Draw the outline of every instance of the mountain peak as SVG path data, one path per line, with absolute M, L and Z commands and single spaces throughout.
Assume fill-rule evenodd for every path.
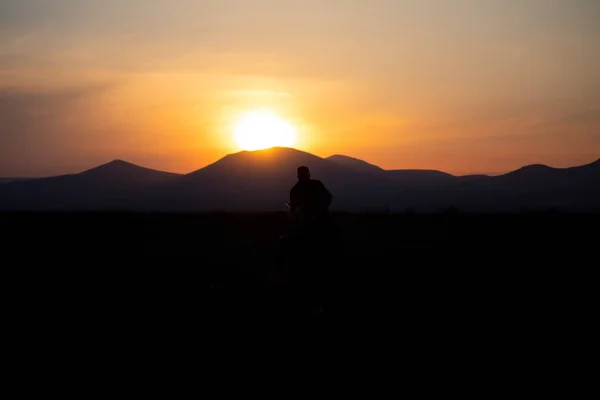
M 322 171 L 330 169 L 331 165 L 325 159 L 304 151 L 289 147 L 273 147 L 271 148 L 248 151 L 242 151 L 228 155 L 207 166 L 188 174 L 187 176 L 198 177 L 213 173 L 217 173 L 223 176 L 251 176 L 272 177 L 281 175 L 281 177 L 295 177 L 296 171 L 298 167 L 303 165 L 308 166 L 311 171 L 315 176 L 319 176 Z M 333 166 L 334 170 L 338 166 Z
M 522 167 L 522 169 L 538 170 L 551 169 L 553 168 L 543 164 L 532 164 Z
M 275 146 L 273 147 L 262 149 L 246 151 L 240 153 L 261 154 L 281 155 L 300 154 L 309 155 L 310 153 L 294 148 L 290 147 Z
M 107 163 L 105 164 L 107 165 L 135 165 L 133 164 L 120 159 L 115 159 Z
M 508 180 L 517 178 L 526 180 L 531 179 L 535 180 L 544 179 L 550 179 L 559 169 L 555 168 L 542 164 L 530 164 L 522 167 L 516 170 L 497 176 L 501 180 L 508 179 Z
M 152 169 L 144 167 L 119 159 L 116 159 L 109 162 L 87 170 L 80 173 L 78 175 L 83 176 L 96 177 L 102 179 L 108 178 L 118 180 L 129 179 L 133 179 L 137 180 L 141 179 L 145 180 L 149 179 L 166 178 L 178 176 L 179 174 Z
M 125 161 L 120 159 L 116 159 L 109 162 L 100 165 L 82 172 L 83 173 L 94 173 L 104 171 L 120 171 L 138 169 L 143 169 L 145 168 Z
M 231 153 L 224 156 L 221 160 L 234 157 L 235 158 L 241 158 L 246 157 L 251 158 L 258 157 L 261 159 L 283 158 L 287 157 L 291 158 L 300 156 L 305 157 L 318 157 L 310 153 L 290 147 L 285 147 L 275 146 L 275 147 L 253 150 L 243 150 L 236 153 Z

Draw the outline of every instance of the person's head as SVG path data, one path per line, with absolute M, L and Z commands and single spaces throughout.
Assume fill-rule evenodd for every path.
M 297 176 L 299 180 L 310 180 L 311 176 L 310 177 L 310 172 L 307 166 L 301 166 L 297 168 Z

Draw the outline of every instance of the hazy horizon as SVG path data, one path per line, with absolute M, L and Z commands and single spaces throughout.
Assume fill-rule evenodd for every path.
M 434 169 L 458 175 L 475 173 L 498 174 L 536 163 L 561 168 L 591 163 L 600 157 L 600 1 L 592 0 L 460 0 L 284 1 L 268 0 L 146 1 L 37 0 L 0 0 L 0 177 L 38 177 L 78 172 L 117 159 L 168 172 L 189 173 L 240 150 L 233 139 L 233 126 L 238 115 L 257 108 L 268 108 L 295 127 L 297 140 L 293 147 L 323 157 L 340 154 L 358 158 L 386 169 Z
M 136 165 L 140 167 L 152 169 L 160 171 L 174 173 L 183 175 L 194 172 L 222 159 L 227 155 L 224 156 L 213 162 L 193 168 L 192 170 L 180 172 L 179 171 L 163 170 L 150 167 L 146 165 L 137 164 L 125 159 L 113 159 L 105 160 L 98 164 L 89 165 L 80 169 L 63 172 L 63 174 L 76 174 L 82 172 L 107 164 L 118 161 Z M 477 171 L 465 173 L 450 173 L 457 176 L 478 175 L 498 176 L 512 172 L 517 169 L 528 166 L 533 164 L 527 164 L 511 170 L 501 171 Z M 12 176 L 0 176 L 0 179 L 5 178 L 11 179 L 14 178 L 44 178 L 62 175 L 62 174 L 54 174 L 50 175 Z M 558 167 L 550 165 L 546 165 L 549 167 L 556 168 L 565 168 L 576 167 L 593 163 L 599 161 L 600 157 L 581 164 L 576 164 L 563 167 Z M 338 155 L 354 158 L 358 158 L 350 155 L 337 153 L 322 157 L 321 158 L 325 159 L 331 156 Z M 357 159 L 379 167 L 381 167 L 370 160 Z M 402 168 L 405 170 L 420 170 L 416 168 Z M 292 176 L 296 171 L 291 171 L 289 176 Z M 233 155 L 239 152 L 229 153 L 228 155 Z M 271 149 L 263 149 L 257 151 L 269 150 L 273 150 Z M 245 152 L 245 150 L 241 150 L 240 152 Z M 450 172 L 441 170 L 441 172 Z

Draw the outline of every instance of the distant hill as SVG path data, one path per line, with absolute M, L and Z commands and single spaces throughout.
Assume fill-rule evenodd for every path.
M 279 147 L 260 151 L 245 151 L 228 155 L 214 163 L 188 174 L 182 175 L 149 169 L 118 160 L 75 174 L 46 178 L 11 181 L 0 185 L 0 210 L 127 210 L 150 211 L 242 211 L 285 210 L 284 202 L 289 199 L 289 190 L 297 182 L 296 168 L 301 165 L 309 166 L 314 179 L 320 179 L 334 195 L 332 209 L 350 211 L 373 210 L 405 211 L 410 210 L 428 212 L 452 208 L 464 211 L 519 211 L 524 209 L 578 211 L 600 211 L 600 160 L 586 165 L 562 169 L 539 165 L 530 165 L 503 175 L 495 176 L 478 175 L 458 176 L 435 170 L 386 170 L 358 159 L 341 155 L 322 158 L 309 153 L 290 148 Z
M 13 181 L 2 185 L 0 192 L 0 209 L 25 210 L 83 210 L 96 209 L 100 210 L 121 209 L 135 209 L 149 189 L 154 186 L 164 184 L 170 180 L 177 179 L 180 175 L 141 167 L 136 165 L 119 160 L 115 160 L 106 164 L 78 173 L 46 178 Z
M 453 183 L 478 179 L 485 177 L 487 175 L 479 175 L 457 176 L 445 172 L 434 170 L 410 169 L 385 170 L 380 167 L 359 159 L 342 155 L 333 155 L 325 159 L 354 171 L 373 175 L 381 178 L 385 178 L 401 184 L 405 187 L 409 186 L 424 187 L 438 186 Z
M 114 160 L 110 162 L 97 167 L 93 168 L 72 176 L 79 180 L 89 182 L 114 184 L 114 183 L 142 185 L 161 183 L 182 175 L 142 167 L 120 160 Z
M 390 170 L 386 172 L 387 176 L 395 182 L 402 184 L 406 187 L 437 187 L 453 183 L 458 181 L 455 176 L 444 172 L 433 170 Z
M 570 210 L 577 211 L 600 210 L 600 160 L 586 165 L 567 168 L 553 168 L 538 164 L 526 166 L 512 172 L 482 180 L 468 181 L 450 188 L 444 192 L 441 201 L 452 204 L 462 209 L 471 210 L 513 211 L 529 209 L 534 210 Z
M 256 209 L 285 210 L 284 203 L 289 200 L 289 190 L 297 182 L 296 170 L 299 165 L 307 165 L 310 169 L 312 178 L 322 180 L 334 195 L 338 207 L 348 209 L 360 208 L 360 203 L 372 204 L 374 195 L 382 193 L 388 186 L 383 179 L 373 180 L 369 174 L 349 170 L 329 160 L 293 148 L 278 147 L 269 149 L 254 151 L 245 151 L 228 155 L 214 163 L 187 175 L 171 188 L 173 195 L 179 197 L 179 204 L 186 209 L 220 209 L 237 210 Z M 378 189 L 373 192 L 368 189 Z
M 356 158 L 351 157 L 342 155 L 333 155 L 325 159 L 338 165 L 360 172 L 365 173 L 369 173 L 380 174 L 385 173 L 385 170 L 377 166 Z
M 12 178 L 9 177 L 5 178 L 0 178 L 0 184 L 8 183 L 11 182 L 28 180 L 33 179 L 37 179 L 35 178 Z

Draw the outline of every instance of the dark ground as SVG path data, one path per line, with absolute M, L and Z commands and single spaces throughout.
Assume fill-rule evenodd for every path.
M 457 373 L 460 363 L 468 363 L 473 370 L 484 364 L 529 375 L 534 363 L 536 371 L 578 371 L 576 375 L 587 374 L 585 358 L 593 359 L 597 331 L 598 299 L 597 279 L 600 215 L 539 214 L 499 215 L 439 214 L 435 215 L 337 214 L 333 217 L 341 238 L 328 272 L 324 313 L 317 317 L 305 312 L 305 298 L 286 288 L 276 288 L 265 279 L 273 265 L 275 241 L 292 225 L 288 214 L 131 214 L 123 213 L 49 214 L 0 214 L 1 241 L 0 264 L 3 300 L 2 325 L 5 346 L 16 353 L 13 368 L 36 359 L 40 368 L 53 369 L 55 361 L 67 357 L 73 365 L 102 360 L 113 368 L 125 368 L 127 364 L 115 365 L 116 359 L 149 366 L 158 360 L 176 360 L 177 365 L 202 358 L 209 351 L 218 355 L 232 348 L 262 350 L 261 342 L 249 338 L 261 336 L 264 341 L 287 340 L 292 347 L 317 340 L 351 349 L 361 345 L 382 356 L 394 350 L 415 368 L 436 365 Z M 319 327 L 310 338 L 302 333 L 306 327 Z M 280 323 L 293 323 L 293 332 Z M 322 329 L 340 325 L 341 330 Z
M 585 284 L 585 277 L 599 267 L 597 258 L 599 215 L 536 213 L 505 215 L 466 215 L 448 214 L 334 214 L 333 218 L 341 239 L 339 246 L 331 245 L 334 262 L 329 265 L 329 284 L 327 288 L 332 310 L 337 310 L 337 315 L 372 313 L 372 308 L 392 310 L 400 303 L 404 310 L 431 306 L 433 310 L 451 305 L 460 309 L 478 307 L 501 307 L 523 300 L 523 307 L 534 307 L 538 302 L 565 301 L 571 304 L 586 293 L 575 289 Z M 275 242 L 290 228 L 292 221 L 287 213 L 241 214 L 222 214 L 36 213 L 0 214 L 3 272 L 20 278 L 18 286 L 35 287 L 49 299 L 68 293 L 76 298 L 78 293 L 89 301 L 92 294 L 109 302 L 118 299 L 127 304 L 144 298 L 169 303 L 180 297 L 183 304 L 207 296 L 212 311 L 218 315 L 265 314 L 270 305 L 281 303 L 276 297 L 287 295 L 267 284 L 266 277 L 273 267 Z M 561 292 L 575 297 L 561 300 Z M 237 302 L 239 293 L 244 293 L 244 302 Z
M 1 266 L 7 310 L 17 321 L 13 326 L 29 327 L 28 332 L 55 327 L 75 326 L 79 329 L 117 329 L 181 330 L 190 333 L 211 322 L 244 323 L 311 320 L 297 305 L 303 301 L 293 291 L 269 285 L 265 277 L 273 267 L 275 241 L 292 225 L 288 213 L 246 214 L 139 214 L 117 213 L 51 214 L 0 214 L 2 235 Z M 438 332 L 458 332 L 462 335 L 531 335 L 544 337 L 567 334 L 591 335 L 596 313 L 597 287 L 599 215 L 545 214 L 493 215 L 465 215 L 448 213 L 435 215 L 335 214 L 333 219 L 340 233 L 340 244 L 332 249 L 335 262 L 329 265 L 325 293 L 325 311 L 317 321 L 363 322 L 359 326 L 401 325 L 404 331 L 417 337 L 430 337 Z
M 352 353 L 360 344 L 383 356 L 396 349 L 400 361 L 409 359 L 415 369 L 433 363 L 446 371 L 459 372 L 461 363 L 468 363 L 472 369 L 491 364 L 508 374 L 518 369 L 528 381 L 534 371 L 578 371 L 577 376 L 584 376 L 595 351 L 598 292 L 597 280 L 600 215 L 578 215 L 554 213 L 507 215 L 465 215 L 449 213 L 432 215 L 334 214 L 341 241 L 333 250 L 335 262 L 330 265 L 324 312 L 319 318 L 303 313 L 302 303 L 292 290 L 270 286 L 265 278 L 273 265 L 275 241 L 292 225 L 288 214 L 144 214 L 110 213 L 59 214 L 0 214 L 1 241 L 0 264 L 3 301 L 2 315 L 4 344 L 17 355 L 13 359 L 26 365 L 35 358 L 38 368 L 54 369 L 56 360 L 68 358 L 72 365 L 103 359 L 112 368 L 128 368 L 120 361 L 151 364 L 162 357 L 177 359 L 178 366 L 192 353 L 197 360 L 210 349 L 219 354 L 235 346 L 260 350 L 260 342 L 251 341 L 252 333 L 267 331 L 266 340 L 290 340 L 294 347 L 308 340 L 282 328 L 281 321 L 292 322 L 295 327 L 318 326 L 344 326 L 343 331 L 319 330 L 318 336 L 338 345 L 352 337 L 353 342 L 344 345 Z M 274 323 L 278 328 L 261 329 Z

